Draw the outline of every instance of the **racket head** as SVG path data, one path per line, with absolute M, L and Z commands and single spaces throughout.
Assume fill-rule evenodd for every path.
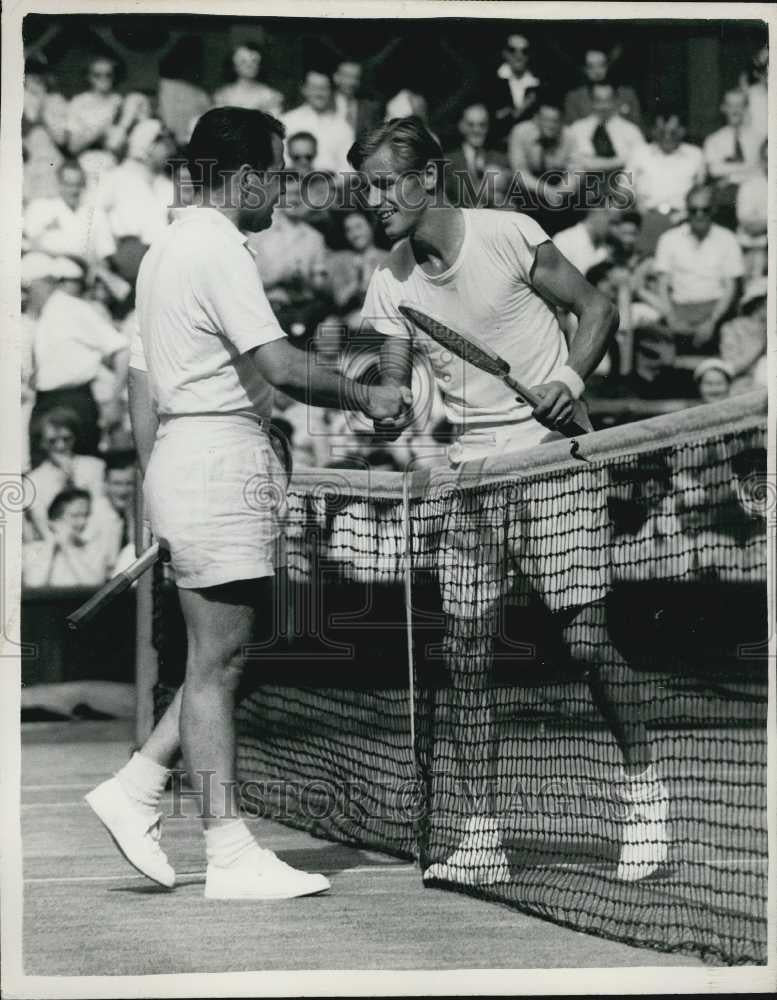
M 504 377 L 510 373 L 510 367 L 508 363 L 474 336 L 456 331 L 436 317 L 418 309 L 409 302 L 401 302 L 398 307 L 401 314 L 410 322 L 422 330 L 440 345 L 467 362 L 497 377 Z

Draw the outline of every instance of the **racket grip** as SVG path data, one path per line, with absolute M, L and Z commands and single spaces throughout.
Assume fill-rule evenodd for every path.
M 576 401 L 575 406 L 575 420 L 564 428 L 559 429 L 566 437 L 571 438 L 583 435 L 593 430 L 593 428 L 584 405 L 581 401 Z M 509 375 L 505 375 L 503 379 L 506 385 L 510 388 L 531 407 L 535 408 L 541 400 L 536 394 Z
M 75 630 L 94 619 L 101 610 L 127 589 L 155 563 L 159 556 L 159 547 L 157 543 L 150 547 L 124 571 L 116 575 L 70 615 L 66 619 L 66 623 L 71 630 Z

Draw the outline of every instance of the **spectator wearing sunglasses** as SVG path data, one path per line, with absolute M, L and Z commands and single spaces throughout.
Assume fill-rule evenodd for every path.
M 495 135 L 505 136 L 515 124 L 532 116 L 536 110 L 537 92 L 541 84 L 540 79 L 532 73 L 529 67 L 529 42 L 522 34 L 512 34 L 507 39 L 502 51 L 503 61 L 496 73 L 496 80 L 492 82 L 489 104 L 493 122 Z
M 686 201 L 687 221 L 661 235 L 657 244 L 654 269 L 658 276 L 658 293 L 663 305 L 664 316 L 678 341 L 678 348 L 692 353 L 715 354 L 718 326 L 727 317 L 736 298 L 739 283 L 744 273 L 744 263 L 739 243 L 732 232 L 712 221 L 715 205 L 713 189 L 706 186 L 695 186 L 688 194 Z

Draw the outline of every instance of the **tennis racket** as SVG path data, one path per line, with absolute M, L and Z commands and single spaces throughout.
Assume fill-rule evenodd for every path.
M 108 604 L 125 591 L 149 569 L 153 566 L 160 556 L 160 548 L 158 543 L 154 543 L 148 548 L 127 568 L 113 577 L 105 584 L 88 600 L 66 618 L 67 625 L 71 630 L 75 630 L 93 620 Z
M 453 354 L 500 379 L 518 396 L 533 408 L 540 404 L 540 398 L 511 375 L 511 369 L 508 362 L 473 335 L 457 332 L 439 320 L 432 317 L 407 303 L 401 303 L 398 308 L 401 314 L 408 320 Z M 573 423 L 559 430 L 569 438 L 585 434 L 593 429 L 583 404 L 577 400 L 575 407 L 575 419 Z

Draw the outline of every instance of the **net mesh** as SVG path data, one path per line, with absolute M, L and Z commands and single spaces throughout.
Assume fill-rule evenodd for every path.
M 418 859 L 426 884 L 477 894 L 583 931 L 656 949 L 692 953 L 718 964 L 766 962 L 767 833 L 766 828 L 766 530 L 775 505 L 767 483 L 765 398 L 758 395 L 589 436 L 575 459 L 562 441 L 515 456 L 509 465 L 417 473 L 403 485 L 402 476 L 323 470 L 296 475 L 289 490 L 288 573 L 279 581 L 277 605 L 282 611 L 269 639 L 251 650 L 247 687 L 238 707 L 238 766 L 245 808 L 334 839 Z M 160 571 L 157 578 L 156 623 L 160 662 L 159 709 L 180 680 L 185 652 L 174 588 Z M 407 566 L 411 587 L 414 746 L 411 737 L 404 583 Z M 403 517 L 403 487 L 409 499 L 408 534 Z

